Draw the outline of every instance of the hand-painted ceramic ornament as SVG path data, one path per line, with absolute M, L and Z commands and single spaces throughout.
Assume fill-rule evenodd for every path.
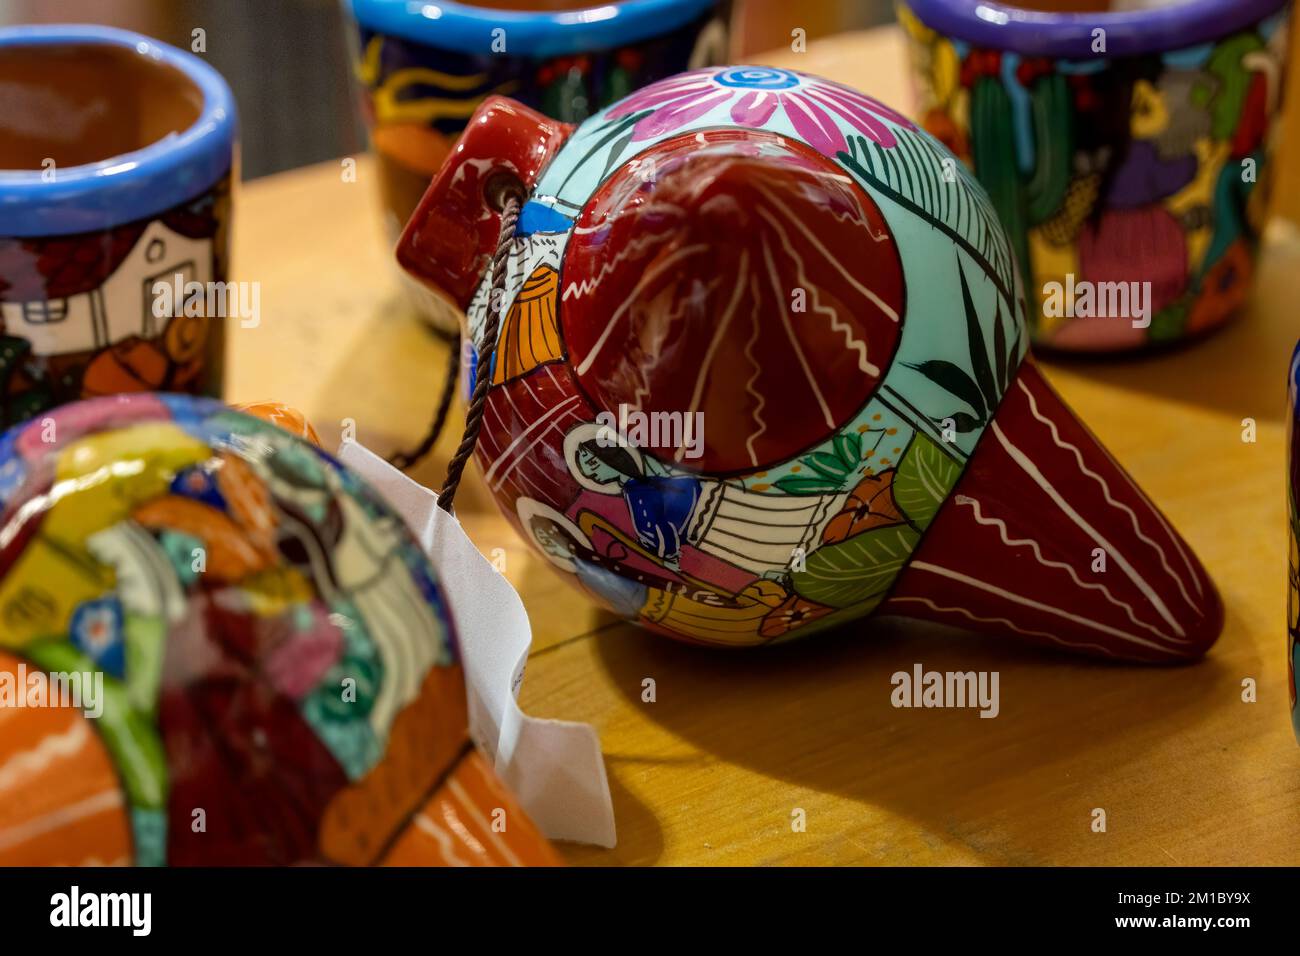
M 276 401 L 264 400 L 247 403 L 239 403 L 232 406 L 235 410 L 264 420 L 318 447 L 322 447 L 320 438 L 312 425 L 297 408 Z
M 468 739 L 464 682 L 447 607 L 431 568 L 398 516 L 366 485 L 321 450 L 277 427 L 208 399 L 143 393 L 71 404 L 0 438 L 0 865 L 111 863 L 162 864 L 504 864 L 557 862 L 556 855 L 501 786 Z M 492 826 L 497 807 L 505 811 L 506 829 Z
M 527 193 L 506 265 L 500 329 L 478 453 L 484 479 L 524 537 L 603 604 L 659 632 L 706 644 L 751 645 L 799 637 L 875 613 L 901 614 L 1003 633 L 1081 652 L 1150 662 L 1200 656 L 1220 633 L 1223 611 L 1214 587 L 1181 538 L 1025 359 L 1026 325 L 1015 255 L 984 192 L 944 147 L 893 110 L 849 88 L 777 68 L 731 67 L 688 73 L 648 87 L 571 129 L 502 98 L 485 102 L 408 226 L 397 253 L 404 266 L 467 310 L 469 334 L 478 342 L 489 308 L 489 256 L 497 248 L 499 216 L 489 202 L 513 178 Z

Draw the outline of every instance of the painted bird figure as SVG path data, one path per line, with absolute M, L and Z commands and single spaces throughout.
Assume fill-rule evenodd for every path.
M 750 645 L 797 638 L 875 614 L 908 615 L 1107 657 L 1165 663 L 1202 655 L 1223 628 L 1223 607 L 1204 569 L 1168 522 L 1056 395 L 1027 356 L 1025 306 L 1013 252 L 985 193 L 948 150 L 893 109 L 833 82 L 777 68 L 736 66 L 690 72 L 646 87 L 575 127 L 551 121 L 505 98 L 486 100 L 424 197 L 397 247 L 402 266 L 466 311 L 466 333 L 478 344 L 494 308 L 500 341 L 486 361 L 491 384 L 477 453 L 484 479 L 521 534 L 598 601 L 658 632 L 705 644 Z M 504 265 L 504 296 L 491 295 L 503 184 L 525 196 Z

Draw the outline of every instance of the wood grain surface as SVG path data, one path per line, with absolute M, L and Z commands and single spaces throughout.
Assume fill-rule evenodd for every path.
M 564 845 L 569 861 L 587 864 L 1300 864 L 1300 755 L 1287 718 L 1283 472 L 1286 368 L 1300 325 L 1300 241 L 1287 223 L 1273 223 L 1254 302 L 1240 322 L 1196 346 L 1138 361 L 1044 362 L 1048 376 L 1202 556 L 1225 599 L 1228 629 L 1205 661 L 1173 669 L 1107 665 L 1029 650 L 1012 641 L 879 619 L 803 643 L 753 652 L 718 652 L 683 646 L 638 630 L 594 608 L 519 540 L 496 511 L 473 466 L 457 501 L 463 523 L 483 552 L 506 551 L 506 573 L 529 607 L 536 639 L 520 702 L 532 714 L 592 722 L 600 733 L 613 789 L 620 839 L 614 850 Z M 361 157 L 353 183 L 334 162 L 253 182 L 238 196 L 235 277 L 262 283 L 262 324 L 230 333 L 228 397 L 236 401 L 275 397 L 303 408 L 331 447 L 350 420 L 359 439 L 382 454 L 417 441 L 436 400 L 447 349 L 406 308 L 381 232 L 372 166 Z M 841 80 L 898 105 L 910 102 L 900 36 L 889 28 L 812 42 L 806 53 L 763 58 Z M 897 710 L 890 705 L 890 675 L 918 663 L 935 670 L 997 670 L 1001 676 L 1001 714 L 987 721 L 970 710 Z M 435 487 L 459 435 L 449 433 L 414 476 Z M 1300 168 L 1290 163 L 1281 192 L 1295 198 Z M 1107 833 L 1090 830 L 1094 807 L 1107 811 Z M 1244 703 L 1242 681 L 1256 681 L 1258 702 Z M 1258 425 L 1256 442 L 1241 440 L 1247 417 Z M 655 680 L 655 702 L 641 700 L 644 679 Z M 807 818 L 803 833 L 791 826 L 797 809 Z

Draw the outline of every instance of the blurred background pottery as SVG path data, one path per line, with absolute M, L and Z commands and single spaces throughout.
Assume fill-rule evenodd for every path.
M 1024 357 L 1028 343 L 1016 261 L 984 190 L 941 144 L 888 106 L 840 84 L 779 68 L 736 66 L 688 72 L 640 90 L 574 128 L 499 97 L 483 104 L 411 219 L 397 248 L 402 266 L 466 310 L 466 337 L 479 348 L 490 320 L 501 324 L 477 449 L 480 469 L 499 506 L 531 545 L 595 600 L 655 631 L 696 643 L 743 647 L 799 638 L 877 613 L 941 621 L 1102 656 L 1163 663 L 1197 657 L 1218 637 L 1224 616 L 1214 585 L 1176 532 Z M 514 190 L 526 198 L 504 259 L 503 298 L 488 307 L 501 219 L 493 198 Z M 1098 549 L 1112 565 L 1104 587 L 1095 582 Z
M 379 165 L 379 182 L 388 232 L 394 240 L 478 105 L 490 94 L 504 94 L 565 123 L 579 121 L 643 85 L 687 69 L 726 61 L 731 0 L 629 0 L 604 6 L 585 0 L 481 0 L 477 3 L 443 2 L 416 5 L 400 0 L 342 0 L 356 22 L 352 36 L 361 110 Z M 414 283 L 408 288 L 419 310 L 437 327 L 450 331 L 457 326 L 456 312 Z
M 1271 165 L 1288 45 L 1290 0 L 1177 0 L 1127 3 L 1122 0 L 1029 0 L 1018 4 L 965 0 L 904 0 L 898 16 L 910 35 L 923 125 L 972 166 L 994 202 L 1028 286 L 1034 344 L 1054 349 L 1093 352 L 1127 351 L 1187 339 L 1218 327 L 1242 308 L 1250 293 L 1273 172 Z
M 260 402 L 256 418 L 205 398 L 141 393 L 70 404 L 0 436 L 0 507 L 10 518 L 0 582 L 0 687 L 8 687 L 0 745 L 0 865 L 509 865 L 557 863 L 559 859 L 470 743 L 464 678 L 450 613 L 433 568 L 400 517 L 370 486 L 316 446 L 266 419 L 312 433 L 300 414 L 283 406 Z M 77 682 L 78 696 L 31 700 L 28 688 L 39 673 Z
M 197 57 L 139 35 L 106 27 L 72 25 L 0 29 L 0 256 L 0 423 L 14 424 L 57 404 L 84 397 L 154 389 L 212 395 L 221 392 L 224 333 L 220 316 L 189 314 L 177 300 L 160 311 L 154 283 L 224 282 L 228 264 L 231 183 L 238 178 L 235 150 L 237 119 L 229 89 L 218 73 Z

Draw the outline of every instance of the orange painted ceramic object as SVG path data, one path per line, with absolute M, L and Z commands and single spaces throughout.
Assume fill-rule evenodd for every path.
M 225 865 L 273 864 L 518 865 L 558 863 L 558 858 L 473 748 L 468 735 L 465 688 L 452 621 L 432 568 L 401 520 L 376 493 L 327 454 L 294 434 L 208 399 L 142 393 L 71 404 L 0 439 L 0 865 L 124 864 Z
M 318 447 L 322 446 L 321 439 L 311 424 L 299 410 L 291 406 L 276 401 L 259 401 L 248 403 L 240 403 L 232 406 L 237 410 L 261 419 L 310 442 Z

